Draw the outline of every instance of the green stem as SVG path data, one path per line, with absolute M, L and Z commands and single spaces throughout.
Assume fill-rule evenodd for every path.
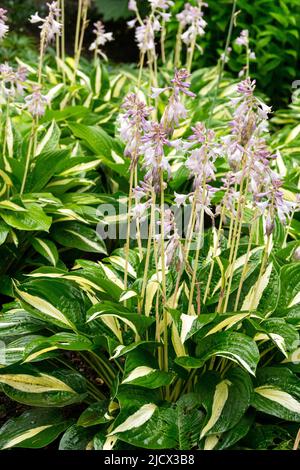
M 160 205 L 161 213 L 161 259 L 162 281 L 162 292 L 163 314 L 163 332 L 164 350 L 164 370 L 168 372 L 168 314 L 165 308 L 166 298 L 166 283 L 165 260 L 165 254 L 164 247 L 165 245 L 164 240 L 165 236 L 164 225 L 164 221 L 165 217 L 164 216 L 165 212 L 164 207 L 164 187 L 163 170 L 161 170 L 160 179 L 161 201 L 161 207 Z
M 125 261 L 124 282 L 124 291 L 128 290 L 127 289 L 128 281 L 128 270 L 130 242 L 130 228 L 131 216 L 132 200 L 133 182 L 134 170 L 132 167 L 130 171 L 129 191 L 128 202 L 127 223 L 126 243 L 125 246 Z M 126 302 L 125 300 L 125 304 L 126 306 Z
M 34 144 L 34 142 L 36 131 L 37 123 L 35 119 L 34 119 L 32 124 L 32 128 L 30 136 L 26 155 L 25 166 L 20 192 L 20 195 L 22 195 L 24 191 L 26 183 L 28 173 L 29 169 L 30 161 Z
M 143 281 L 142 285 L 141 298 L 141 310 L 143 306 L 143 305 L 146 288 L 148 275 L 150 257 L 151 251 L 152 239 L 153 227 L 155 220 L 155 209 L 156 197 L 154 191 L 152 193 L 151 211 L 150 218 L 150 222 L 148 236 L 147 247 L 145 263 Z
M 233 3 L 231 16 L 229 26 L 225 47 L 224 54 L 224 60 L 221 60 L 221 64 L 219 68 L 219 72 L 216 86 L 212 104 L 208 121 L 208 128 L 213 114 L 213 113 L 221 82 L 223 74 L 227 56 L 228 52 L 228 50 L 231 39 L 234 24 L 235 12 L 236 12 L 237 0 L 234 0 Z
M 175 68 L 179 68 L 179 67 L 181 64 L 181 60 L 180 60 L 182 44 L 181 37 L 183 29 L 181 24 L 179 24 L 176 37 L 175 55 L 174 60 Z
M 244 263 L 242 272 L 240 280 L 236 297 L 234 310 L 237 311 L 240 298 L 241 292 L 245 278 L 247 272 L 249 259 L 250 258 L 250 254 L 252 243 L 253 235 L 255 230 L 255 226 L 254 222 L 251 226 L 251 227 L 249 235 L 249 239 L 247 249 L 245 262 Z

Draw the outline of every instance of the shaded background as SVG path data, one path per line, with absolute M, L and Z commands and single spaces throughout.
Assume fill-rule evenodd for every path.
M 241 29 L 247 28 L 250 32 L 250 44 L 258 59 L 252 66 L 252 76 L 257 79 L 258 88 L 269 96 L 275 108 L 287 104 L 290 100 L 293 80 L 300 79 L 299 59 L 300 55 L 300 0 L 238 0 L 236 8 L 240 11 L 233 37 L 237 37 Z M 132 17 L 132 12 L 128 11 L 128 0 L 92 0 L 89 14 L 90 24 L 85 37 L 84 54 L 88 56 L 88 47 L 92 39 L 92 23 L 101 18 L 106 24 L 106 29 L 113 32 L 115 40 L 107 45 L 106 52 L 110 59 L 117 63 L 124 62 L 136 62 L 138 58 L 138 52 L 134 39 L 134 31 L 128 29 L 126 21 Z M 46 0 L 4 0 L 0 4 L 9 10 L 9 21 L 12 34 L 6 44 L 1 51 L 2 58 L 10 60 L 21 51 L 30 54 L 30 49 L 37 40 L 38 29 L 35 25 L 31 25 L 28 20 L 29 16 L 37 10 L 42 14 L 46 14 Z M 205 53 L 196 55 L 194 64 L 195 68 L 215 65 L 225 43 L 232 5 L 232 0 L 206 0 L 210 7 L 205 10 L 205 18 L 208 23 L 205 36 L 199 40 Z M 71 54 L 73 50 L 74 31 L 76 22 L 77 0 L 65 0 L 67 9 L 66 13 L 67 29 L 67 51 Z M 230 62 L 227 66 L 235 76 L 245 63 L 239 48 L 234 47 Z M 172 51 L 177 28 L 177 22 L 173 20 L 168 26 L 167 50 Z M 137 1 L 143 16 L 147 13 L 148 4 L 146 0 Z M 185 0 L 176 0 L 173 13 L 182 10 Z

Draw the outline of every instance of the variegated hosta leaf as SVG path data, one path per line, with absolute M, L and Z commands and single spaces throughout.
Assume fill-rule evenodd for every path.
M 199 382 L 197 390 L 199 391 L 202 402 L 207 411 L 207 418 L 201 431 L 200 438 L 208 435 L 226 432 L 236 426 L 250 405 L 252 390 L 252 383 L 249 374 L 240 368 L 232 368 L 226 375 L 222 377 L 216 372 L 209 372 L 202 376 L 203 380 Z
M 248 293 L 243 300 L 241 310 L 257 310 L 266 314 L 268 314 L 273 311 L 276 307 L 278 301 L 279 291 L 280 290 L 279 277 L 276 267 L 272 261 L 266 268 L 264 273 L 256 281 L 251 287 Z
M 258 341 L 263 340 L 261 341 L 271 340 L 280 351 L 287 357 L 289 352 L 294 351 L 299 343 L 299 334 L 295 327 L 285 322 L 285 320 L 280 318 L 271 318 L 261 322 L 258 326 L 256 323 L 258 332 L 255 336 L 253 340 Z
M 39 337 L 27 343 L 23 353 L 23 363 L 38 361 L 44 359 L 46 355 L 52 352 L 59 350 L 84 351 L 93 349 L 93 343 L 87 338 L 83 336 L 70 333 L 58 333 L 50 337 Z
M 19 305 L 18 307 L 10 309 L 0 314 L 0 336 L 1 338 L 21 335 L 25 335 L 29 334 L 34 333 L 44 328 L 45 324 L 41 321 L 33 317 L 23 309 Z
M 159 397 L 159 393 L 153 390 L 149 391 L 145 389 L 140 391 L 137 387 L 126 386 L 122 387 L 122 391 L 119 390 L 118 399 L 121 411 L 107 436 L 107 441 L 104 449 L 108 449 L 109 440 L 112 440 L 113 447 L 118 439 L 135 446 L 150 449 L 160 449 L 173 448 L 176 446 L 177 434 L 175 422 L 171 419 L 170 412 L 172 413 L 172 409 L 168 406 L 158 406 Z
M 55 245 L 52 241 L 45 239 L 35 237 L 37 238 L 33 239 L 32 244 L 36 251 L 49 261 L 53 266 L 56 266 L 59 257 L 57 249 Z
M 204 450 L 223 450 L 229 448 L 246 436 L 250 429 L 254 419 L 254 413 L 247 412 L 235 426 L 229 430 L 225 432 L 221 433 L 211 434 L 203 438 L 200 444 L 200 448 Z
M 242 333 L 230 332 L 219 332 L 204 338 L 199 338 L 196 350 L 197 357 L 181 357 L 176 359 L 175 362 L 184 367 L 189 368 L 197 368 L 202 367 L 207 360 L 214 356 L 218 356 L 226 358 L 238 364 L 251 374 L 255 375 L 257 365 L 260 358 L 259 351 L 255 342 L 250 338 Z
M 90 252 L 107 254 L 105 244 L 98 234 L 96 230 L 79 222 L 71 221 L 69 222 L 62 222 L 59 226 L 52 230 L 51 234 L 55 240 L 63 246 L 70 248 L 75 248 L 79 250 L 86 252 Z
M 3 342 L 0 343 L 0 368 L 14 364 L 22 361 L 24 356 L 24 352 L 27 345 L 35 341 L 43 340 L 43 337 L 35 335 L 28 335 L 26 336 L 22 336 L 16 340 Z
M 120 333 L 120 329 L 119 325 L 123 323 L 133 331 L 135 335 L 135 341 L 140 341 L 140 334 L 147 330 L 154 321 L 155 319 L 132 313 L 131 313 L 125 308 L 111 302 L 104 302 L 94 305 L 87 313 L 87 321 L 90 322 L 98 319 L 102 321 L 111 329 L 118 339 L 122 342 L 122 336 Z
M 277 311 L 280 312 L 280 309 L 292 308 L 300 303 L 300 274 L 299 263 L 292 263 L 294 264 L 287 265 L 282 268 L 280 276 L 281 280 L 281 288 L 280 295 L 277 308 Z
M 86 391 L 85 380 L 80 374 L 66 370 L 56 370 L 51 373 L 47 371 L 43 372 L 32 367 L 26 366 L 11 366 L 0 370 L 0 380 L 4 393 L 14 400 L 29 405 L 47 407 L 63 406 L 82 401 Z
M 130 352 L 137 349 L 141 348 L 152 349 L 163 346 L 162 345 L 162 344 L 155 341 L 140 341 L 132 343 L 131 344 L 127 346 L 123 345 L 120 345 L 116 347 L 111 358 L 109 359 L 115 359 L 124 355 L 126 355 Z
M 85 428 L 74 424 L 66 430 L 61 439 L 59 445 L 59 450 L 94 450 L 93 443 L 93 439 L 97 431 L 95 427 L 91 428 Z
M 106 423 L 112 420 L 114 418 L 108 413 L 109 400 L 104 400 L 99 402 L 94 403 L 84 410 L 79 417 L 77 422 L 78 426 L 87 427 Z
M 72 424 L 74 418 L 66 418 L 61 410 L 37 409 L 36 408 L 27 411 L 17 418 L 12 418 L 3 425 L 0 430 L 0 449 L 7 449 L 12 447 L 35 448 L 41 448 L 46 446 L 56 439 L 60 434 Z
M 133 385 L 153 389 L 169 385 L 171 384 L 175 377 L 175 373 L 160 370 L 157 361 L 151 351 L 146 349 L 146 344 L 143 349 L 134 350 L 126 355 L 126 359 L 124 375 L 121 385 Z
M 300 422 L 300 379 L 288 369 L 283 367 L 268 367 L 259 370 L 257 376 L 255 383 L 254 393 L 252 401 L 253 406 L 260 411 L 288 421 Z

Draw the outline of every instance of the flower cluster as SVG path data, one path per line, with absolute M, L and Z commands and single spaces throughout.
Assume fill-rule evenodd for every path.
M 7 33 L 9 29 L 8 25 L 6 24 L 7 18 L 6 13 L 7 15 L 7 10 L 0 8 L 0 40 L 2 40 L 5 36 Z
M 143 54 L 149 51 L 153 51 L 155 48 L 155 33 L 159 31 L 161 27 L 159 21 L 155 19 L 153 22 L 150 18 L 146 18 L 143 24 L 137 26 L 135 33 L 135 37 L 138 47 Z M 134 22 L 135 24 L 135 19 Z
M 266 105 L 254 96 L 255 82 L 248 78 L 237 85 L 237 89 L 239 96 L 231 101 L 235 107 L 233 115 L 234 119 L 230 122 L 231 130 L 230 135 L 224 138 L 225 149 L 231 169 L 230 178 L 227 182 L 227 189 L 224 203 L 230 210 L 235 207 L 235 202 L 240 197 L 240 193 L 233 190 L 233 186 L 245 182 L 248 194 L 251 198 L 253 206 L 257 211 L 258 215 L 264 215 L 266 220 L 266 234 L 271 235 L 274 225 L 274 218 L 276 214 L 283 224 L 287 223 L 294 206 L 290 201 L 284 200 L 284 195 L 281 189 L 282 182 L 279 176 L 272 168 L 272 161 L 277 157 L 269 151 L 266 141 L 267 121 L 271 108 Z
M 151 5 L 151 14 L 142 21 L 138 13 L 137 5 L 135 0 L 130 0 L 128 6 L 129 10 L 136 12 L 137 16 L 136 18 L 128 22 L 128 26 L 132 28 L 139 22 L 139 24 L 136 28 L 135 34 L 135 38 L 139 49 L 142 54 L 155 51 L 155 36 L 157 32 L 161 31 L 162 28 L 161 21 L 169 21 L 171 14 L 166 11 L 175 3 L 170 0 L 148 0 Z
M 30 22 L 34 24 L 41 23 L 39 27 L 41 30 L 41 39 L 46 45 L 52 41 L 55 37 L 61 33 L 61 29 L 62 25 L 58 22 L 60 15 L 60 10 L 58 7 L 58 3 L 59 2 L 55 1 L 47 4 L 49 11 L 48 15 L 45 19 L 41 18 L 37 12 L 30 17 Z
M 249 46 L 249 31 L 247 30 L 242 30 L 239 37 L 234 41 L 237 45 L 246 47 L 247 54 L 249 60 L 255 60 L 256 58 L 255 52 L 250 49 Z M 245 72 L 248 68 L 248 63 L 239 73 L 239 77 L 242 77 L 245 73 Z
M 143 134 L 148 128 L 148 122 L 147 120 L 151 112 L 151 108 L 147 107 L 145 103 L 139 99 L 136 93 L 130 93 L 125 99 L 122 108 L 125 112 L 119 117 L 119 129 L 121 138 L 126 145 L 125 150 L 125 155 L 131 158 L 131 167 L 135 166 L 138 160 L 140 154 L 141 140 Z
M 44 115 L 48 101 L 46 97 L 47 96 L 42 95 L 41 90 L 41 86 L 36 84 L 33 88 L 33 92 L 25 98 L 25 106 L 34 118 L 38 118 Z
M 182 34 L 181 38 L 184 43 L 189 46 L 196 41 L 197 36 L 203 36 L 205 33 L 205 28 L 207 24 L 203 17 L 203 12 L 201 8 L 209 6 L 205 3 L 203 3 L 199 6 L 193 6 L 189 3 L 186 3 L 183 10 L 179 13 L 176 16 L 182 28 L 183 29 L 188 28 Z
M 110 32 L 105 32 L 105 28 L 102 22 L 101 21 L 97 21 L 94 25 L 94 29 L 93 31 L 96 36 L 96 38 L 92 43 L 89 48 L 90 51 L 95 51 L 96 54 L 101 56 L 106 60 L 108 59 L 101 49 L 106 43 L 112 41 L 113 39 L 113 34 Z

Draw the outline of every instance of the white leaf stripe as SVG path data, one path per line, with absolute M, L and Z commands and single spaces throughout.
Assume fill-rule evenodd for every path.
M 221 415 L 225 405 L 228 398 L 230 381 L 224 380 L 218 384 L 217 384 L 214 395 L 213 400 L 211 415 L 207 423 L 204 427 L 201 432 L 200 438 L 202 439 L 207 432 L 214 426 L 219 419 Z
M 19 444 L 24 441 L 36 436 L 36 435 L 53 426 L 51 423 L 50 425 L 38 426 L 40 427 L 33 428 L 26 431 L 12 439 L 7 442 L 3 447 L 2 445 L 2 450 L 10 448 Z
M 210 436 L 209 436 L 205 439 L 204 450 L 213 450 L 214 448 L 218 443 L 220 436 L 218 435 L 212 435 Z
M 290 303 L 289 302 L 288 308 L 290 308 L 298 304 L 299 302 L 300 304 L 300 293 L 299 291 Z
M 209 331 L 206 335 L 207 336 L 208 336 L 217 332 L 221 330 L 226 327 L 230 327 L 234 325 L 249 315 L 248 313 L 243 313 L 245 314 L 240 314 L 234 315 L 222 321 L 217 325 L 210 330 Z
M 145 366 L 140 366 L 136 368 L 122 381 L 123 384 L 126 383 L 132 382 L 133 380 L 144 377 L 155 372 L 155 369 Z
M 42 140 L 38 145 L 35 154 L 38 155 L 40 154 L 50 140 L 53 133 L 54 128 L 55 124 L 55 120 L 53 120 L 47 132 Z
M 139 341 L 140 339 L 137 329 L 133 323 L 129 320 L 126 318 L 116 314 L 101 314 L 101 311 L 97 311 L 88 319 L 88 323 L 89 322 L 99 317 L 104 323 L 105 321 L 105 320 L 111 317 L 114 318 L 116 318 L 122 321 L 131 328 L 134 332 L 136 336 L 136 341 Z
M 261 299 L 264 291 L 268 285 L 272 271 L 273 267 L 272 261 L 268 266 L 265 272 L 256 282 L 251 288 L 249 292 L 244 300 L 241 310 L 256 310 L 259 305 Z
M 38 357 L 43 354 L 47 352 L 48 352 L 59 349 L 58 348 L 58 346 L 50 346 L 52 347 L 48 347 L 35 352 L 35 353 L 30 354 L 23 362 L 26 363 L 26 362 L 30 362 Z
M 59 391 L 63 392 L 76 393 L 74 390 L 65 383 L 55 377 L 50 376 L 46 374 L 41 374 L 38 376 L 34 376 L 27 374 L 4 374 L 0 376 L 0 383 L 8 385 L 17 390 L 27 393 L 41 393 L 53 391 Z
M 118 256 L 110 256 L 109 259 L 112 263 L 113 264 L 115 264 L 120 267 L 124 269 L 126 264 L 125 259 L 122 258 Z M 133 267 L 130 263 L 127 263 L 127 265 L 128 273 L 134 277 L 135 279 L 137 276 L 137 274 Z
M 99 245 L 98 243 L 91 240 L 85 237 L 77 232 L 70 229 L 65 229 L 65 231 L 73 235 L 78 238 L 87 245 L 96 250 L 99 251 Z
M 244 265 L 248 255 L 246 254 L 243 255 L 237 259 L 234 265 L 233 270 L 234 272 L 238 269 Z M 213 292 L 212 295 L 216 295 L 215 294 L 221 287 L 222 283 L 222 279 L 221 278 L 215 287 Z M 261 250 L 261 247 L 257 247 L 250 251 L 250 256 Z M 231 268 L 230 264 L 227 269 L 225 274 L 228 275 L 231 269 Z
M 40 245 L 42 249 L 50 260 L 54 267 L 56 264 L 56 258 L 50 247 L 47 243 L 47 242 L 41 239 L 37 238 L 35 238 L 35 241 Z
M 113 431 L 107 435 L 110 436 L 120 433 L 128 431 L 132 429 L 137 428 L 141 426 L 150 420 L 157 408 L 156 404 L 150 403 L 149 404 L 143 405 L 140 409 L 130 416 L 122 423 L 116 427 Z
M 180 317 L 180 318 L 182 322 L 181 333 L 180 338 L 182 343 L 184 343 L 188 334 L 191 330 L 194 322 L 197 318 L 197 316 L 191 315 L 182 314 Z
M 69 327 L 73 328 L 73 325 L 69 321 L 64 315 L 64 314 L 51 304 L 47 301 L 37 296 L 34 296 L 24 291 L 22 291 L 16 288 L 17 293 L 24 301 L 44 314 L 57 320 L 63 323 Z
M 293 396 L 286 392 L 267 385 L 266 386 L 262 386 L 255 388 L 255 392 L 265 398 L 278 404 L 292 412 L 300 414 L 300 402 L 296 400 Z

